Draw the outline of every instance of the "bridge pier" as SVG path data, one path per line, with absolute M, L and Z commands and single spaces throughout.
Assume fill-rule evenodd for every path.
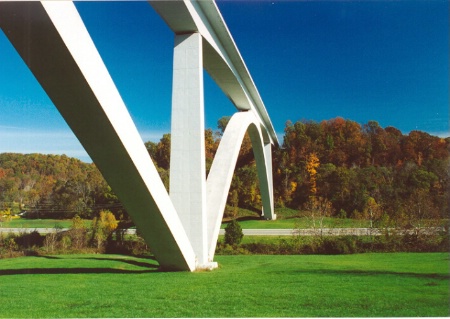
M 260 172 L 259 171 L 259 175 L 266 174 L 267 176 L 267 186 L 261 187 L 262 189 L 266 189 L 266 192 L 262 191 L 262 196 L 263 208 L 262 212 L 265 219 L 270 220 L 276 220 L 276 215 L 274 211 L 273 188 L 272 152 L 272 147 L 271 143 L 264 140 L 265 170 Z M 261 180 L 261 176 L 259 179 Z
M 208 257 L 207 248 L 206 215 L 206 182 L 204 122 L 203 52 L 202 45 L 202 36 L 198 33 L 175 35 L 173 66 L 172 108 L 171 129 L 170 187 L 170 197 L 193 248 L 197 258 L 197 268 L 209 268 L 214 267 Z

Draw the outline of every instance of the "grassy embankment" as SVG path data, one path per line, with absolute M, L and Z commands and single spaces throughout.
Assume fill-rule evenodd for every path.
M 156 262 L 151 259 L 136 258 L 117 255 L 72 255 L 37 257 L 27 257 L 0 260 L 0 301 L 0 317 L 220 317 L 406 317 L 425 316 L 444 317 L 449 315 L 449 253 L 398 254 L 374 254 L 331 256 L 216 256 L 221 268 L 211 272 L 189 273 L 185 272 L 169 273 L 158 272 Z

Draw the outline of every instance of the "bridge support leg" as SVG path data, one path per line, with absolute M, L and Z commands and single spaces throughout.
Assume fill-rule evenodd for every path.
M 272 161 L 272 151 L 270 142 L 266 142 L 264 137 L 261 134 L 261 130 L 249 129 L 249 135 L 251 140 L 256 163 L 260 187 L 262 206 L 262 211 L 265 219 L 272 220 L 276 220 L 276 215 L 274 214 L 273 193 Z
M 70 1 L 26 1 L 8 2 L 0 1 L 0 27 L 16 49 L 102 173 L 129 213 L 163 269 L 193 271 L 196 267 L 196 256 L 164 186 L 126 107 L 95 46 L 74 4 Z
M 265 219 L 276 220 L 276 215 L 274 211 L 273 190 L 273 181 L 272 158 L 272 146 L 270 142 L 265 142 L 264 149 L 266 165 L 266 170 L 268 185 L 267 184 L 268 192 L 268 196 L 263 198 L 263 211 Z
M 206 228 L 206 179 L 205 162 L 204 119 L 203 71 L 202 42 L 202 36 L 198 33 L 175 35 L 173 73 L 172 112 L 170 176 L 170 196 L 197 257 L 197 268 L 211 268 L 215 266 L 209 264 L 207 249 Z

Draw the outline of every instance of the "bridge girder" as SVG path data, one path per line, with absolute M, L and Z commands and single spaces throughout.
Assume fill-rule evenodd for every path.
M 271 144 L 278 145 L 278 139 L 266 109 L 254 82 L 235 43 L 217 6 L 213 0 L 191 1 L 184 0 L 176 1 L 153 1 L 148 1 L 175 34 L 181 34 L 199 32 L 204 40 L 204 57 L 203 64 L 204 68 L 240 112 L 251 110 L 261 122 L 267 132 Z

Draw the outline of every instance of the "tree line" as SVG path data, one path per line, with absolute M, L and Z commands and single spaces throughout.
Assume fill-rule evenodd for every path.
M 118 217 L 124 212 L 123 207 L 94 164 L 90 163 L 85 163 L 77 159 L 58 155 L 28 154 L 4 153 L 0 155 L 0 209 L 3 211 L 3 215 L 21 212 L 32 218 L 71 218 L 77 215 L 83 218 L 93 218 L 103 210 L 114 211 Z
M 392 127 L 383 128 L 374 120 L 362 125 L 349 119 L 336 118 L 320 122 L 310 121 L 286 122 L 282 146 L 274 148 L 273 157 L 274 191 L 275 207 L 280 208 L 286 207 L 300 211 L 314 209 L 321 205 L 325 207 L 329 216 L 348 218 L 363 218 L 369 215 L 375 220 L 411 222 L 417 220 L 447 218 L 450 200 L 449 193 L 450 138 L 440 138 L 421 131 L 412 131 L 407 135 Z M 110 210 L 121 220 L 126 212 L 97 169 L 95 165 L 62 155 L 20 154 L 5 153 L 0 155 L 0 211 L 12 210 L 27 211 L 40 217 L 71 218 L 76 214 L 84 218 L 92 218 L 103 210 Z M 229 194 L 226 216 L 235 217 L 239 207 L 261 212 L 261 198 L 258 186 L 256 166 L 249 137 L 247 135 L 243 142 Z M 170 159 L 170 134 L 165 134 L 159 142 L 146 142 L 146 147 L 165 185 L 169 189 Z M 210 129 L 205 131 L 206 166 L 208 173 L 229 118 L 225 117 L 219 120 L 217 132 Z
M 315 178 L 317 196 L 325 199 L 331 203 L 331 214 L 335 216 L 357 218 L 365 214 L 377 213 L 378 217 L 398 221 L 410 219 L 448 218 L 449 199 L 449 151 L 450 139 L 437 137 L 421 131 L 412 131 L 406 136 L 394 127 L 382 128 L 375 120 L 362 125 L 350 120 L 337 118 L 321 122 L 307 121 L 290 122 L 286 123 L 283 147 L 276 150 L 274 160 L 274 173 L 276 201 L 278 206 L 299 207 L 306 204 L 311 194 L 311 176 L 307 168 L 312 156 L 316 157 L 317 163 Z

